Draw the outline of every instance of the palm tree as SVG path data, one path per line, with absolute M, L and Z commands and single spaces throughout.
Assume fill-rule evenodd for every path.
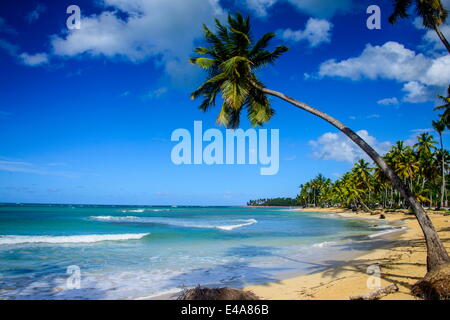
M 426 132 L 423 132 L 417 137 L 418 141 L 414 146 L 416 148 L 419 155 L 423 154 L 427 154 L 428 155 L 432 153 L 432 149 L 436 149 L 435 145 L 437 142 L 433 140 L 433 136 Z
M 199 88 L 192 93 L 191 98 L 204 98 L 199 108 L 204 111 L 215 105 L 217 95 L 221 94 L 223 101 L 217 122 L 235 129 L 239 124 L 241 111 L 246 108 L 248 119 L 252 125 L 261 125 L 270 120 L 274 113 L 267 95 L 277 97 L 330 123 L 345 134 L 363 150 L 367 153 L 372 160 L 379 166 L 411 207 L 423 231 L 427 246 L 427 265 L 429 270 L 450 261 L 449 257 L 431 221 L 422 207 L 416 200 L 410 190 L 406 187 L 378 153 L 357 134 L 341 122 L 334 118 L 304 103 L 289 97 L 282 93 L 266 88 L 262 82 L 258 80 L 255 72 L 268 64 L 273 64 L 280 55 L 289 49 L 284 46 L 278 46 L 272 51 L 267 50 L 270 41 L 275 37 L 275 33 L 267 33 L 254 43 L 250 31 L 250 19 L 238 14 L 235 17 L 228 15 L 228 26 L 224 26 L 220 21 L 216 19 L 216 25 L 217 33 L 213 33 L 207 26 L 203 24 L 204 34 L 208 47 L 196 47 L 195 52 L 202 57 L 191 58 L 190 62 L 205 69 L 207 73 L 207 79 Z
M 441 120 L 443 121 L 447 129 L 450 129 L 450 85 L 448 88 L 448 92 L 447 97 L 441 96 L 442 95 L 437 96 L 445 103 L 442 105 L 438 106 L 433 110 L 443 110 L 444 112 L 443 114 L 439 115 Z
M 352 172 L 354 175 L 355 182 L 362 188 L 365 188 L 368 192 L 368 203 L 370 204 L 371 200 L 372 178 L 371 173 L 374 169 L 369 167 L 369 163 L 362 159 L 360 159 L 354 166 L 352 169 Z M 372 212 L 369 208 L 365 206 L 365 208 Z
M 442 133 L 443 133 L 446 127 L 445 122 L 441 119 L 438 121 L 432 121 L 432 124 L 434 128 L 438 134 L 440 139 L 440 148 L 442 154 L 444 149 L 443 144 Z M 446 188 L 445 181 L 445 158 L 446 157 L 442 156 L 442 161 L 441 165 L 442 171 L 442 178 L 441 193 L 441 197 L 440 206 L 444 208 L 444 196 Z
M 409 17 L 408 11 L 414 3 L 415 4 L 415 8 L 418 15 L 422 18 L 423 22 L 423 26 L 428 29 L 434 30 L 437 34 L 439 38 L 444 45 L 450 54 L 450 45 L 448 41 L 443 34 L 439 27 L 445 23 L 448 15 L 448 11 L 443 7 L 441 0 L 393 0 L 394 4 L 394 11 L 390 17 L 389 16 L 389 21 L 391 24 L 395 24 L 399 18 L 405 18 Z

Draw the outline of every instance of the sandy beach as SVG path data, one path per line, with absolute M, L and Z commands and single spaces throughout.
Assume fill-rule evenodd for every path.
M 409 293 L 410 286 L 423 277 L 426 272 L 426 249 L 421 230 L 414 216 L 399 212 L 385 214 L 388 221 L 403 221 L 407 229 L 399 234 L 391 244 L 382 248 L 378 248 L 355 258 L 350 261 L 323 265 L 323 271 L 260 285 L 246 287 L 245 290 L 250 290 L 262 299 L 335 300 L 348 300 L 350 296 L 368 293 L 374 290 L 367 287 L 367 281 L 372 275 L 367 273 L 367 267 L 374 265 L 379 265 L 381 273 L 381 287 L 395 283 L 399 288 L 398 292 L 386 296 L 381 299 L 403 300 L 417 299 Z M 430 211 L 429 215 L 447 249 L 450 250 L 450 216 L 446 216 L 441 213 Z M 376 216 L 365 213 L 350 213 L 342 209 L 332 208 L 313 210 L 320 212 L 333 212 L 344 218 L 378 218 Z M 304 211 L 312 211 L 310 208 Z

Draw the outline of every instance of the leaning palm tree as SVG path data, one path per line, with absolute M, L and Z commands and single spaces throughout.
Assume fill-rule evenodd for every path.
M 440 139 L 440 150 L 442 154 L 444 149 L 442 135 L 446 127 L 445 122 L 441 120 L 437 121 L 432 121 L 432 124 L 434 128 L 438 134 Z M 444 207 L 444 196 L 446 188 L 445 177 L 445 158 L 446 157 L 442 156 L 442 161 L 441 165 L 442 173 L 441 171 L 442 176 L 441 193 L 440 207 Z
M 228 26 L 223 25 L 220 21 L 216 19 L 217 33 L 212 32 L 207 26 L 203 25 L 205 39 L 209 47 L 196 47 L 195 52 L 202 57 L 195 57 L 190 59 L 191 63 L 205 69 L 207 73 L 207 80 L 191 94 L 191 99 L 204 98 L 198 109 L 205 111 L 215 105 L 217 96 L 221 95 L 223 101 L 217 122 L 231 128 L 236 128 L 239 124 L 241 111 L 246 110 L 251 124 L 256 126 L 261 125 L 270 120 L 274 113 L 267 96 L 277 97 L 330 123 L 346 135 L 363 150 L 383 171 L 413 210 L 425 236 L 427 247 L 427 266 L 429 270 L 446 263 L 450 262 L 450 259 L 431 221 L 422 207 L 416 200 L 414 196 L 375 150 L 356 133 L 338 120 L 304 103 L 289 97 L 282 93 L 266 88 L 262 82 L 258 79 L 255 72 L 268 64 L 273 64 L 280 55 L 289 49 L 284 46 L 279 46 L 271 51 L 267 49 L 270 41 L 275 37 L 275 33 L 267 33 L 254 43 L 251 35 L 249 17 L 245 18 L 239 13 L 235 17 L 228 15 Z
M 450 45 L 440 29 L 440 26 L 445 23 L 448 15 L 448 11 L 442 4 L 441 0 L 393 0 L 394 4 L 394 11 L 389 18 L 390 24 L 395 24 L 399 18 L 405 18 L 409 17 L 408 10 L 415 4 L 416 13 L 422 18 L 424 27 L 435 31 L 441 41 L 450 54 Z

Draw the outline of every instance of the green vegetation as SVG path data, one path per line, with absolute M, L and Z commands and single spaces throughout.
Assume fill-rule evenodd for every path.
M 251 200 L 247 202 L 248 207 L 249 206 L 297 206 L 298 204 L 297 200 L 292 198 L 267 198 L 263 199 Z
M 440 29 L 440 26 L 444 24 L 448 16 L 448 12 L 440 0 L 393 0 L 394 4 L 394 11 L 389 18 L 390 24 L 395 24 L 399 18 L 406 18 L 410 17 L 409 10 L 413 5 L 417 14 L 422 20 L 422 23 L 425 28 L 436 31 L 435 32 L 450 54 L 450 44 Z
M 364 160 L 359 160 L 350 171 L 334 182 L 320 175 L 300 186 L 300 192 L 297 198 L 298 205 L 309 207 L 322 207 L 337 206 L 368 211 L 379 208 L 387 209 L 402 208 L 409 208 L 409 205 L 377 166 L 373 167 Z M 384 157 L 385 161 L 393 168 L 404 184 L 409 186 L 417 200 L 424 206 L 440 208 L 444 206 L 447 199 L 448 189 L 445 185 L 446 177 L 449 173 L 448 166 L 450 155 L 446 149 L 436 147 L 437 143 L 429 133 L 423 133 L 418 136 L 417 141 L 413 146 L 408 146 L 402 141 L 397 142 Z M 441 182 L 444 181 L 444 188 Z
M 413 211 L 423 232 L 427 247 L 427 270 L 430 271 L 442 265 L 450 262 L 450 258 L 432 223 L 427 214 L 417 199 L 420 194 L 416 194 L 409 188 L 414 187 L 415 179 L 410 178 L 418 169 L 411 168 L 410 165 L 419 166 L 408 161 L 414 159 L 413 152 L 406 150 L 402 157 L 410 158 L 401 163 L 406 163 L 409 167 L 391 168 L 385 159 L 378 154 L 375 150 L 354 131 L 335 118 L 307 104 L 274 90 L 266 88 L 264 84 L 258 80 L 256 73 L 261 68 L 273 63 L 289 49 L 284 46 L 279 46 L 271 51 L 267 49 L 271 40 L 275 37 L 275 33 L 268 33 L 255 42 L 252 37 L 249 17 L 245 18 L 240 14 L 234 16 L 228 15 L 228 26 L 224 25 L 216 18 L 216 33 L 212 32 L 207 26 L 203 25 L 205 41 L 208 47 L 196 47 L 195 54 L 200 56 L 191 58 L 189 62 L 202 68 L 206 71 L 206 80 L 191 95 L 191 99 L 202 98 L 199 110 L 207 111 L 216 104 L 216 99 L 221 97 L 222 103 L 221 110 L 217 118 L 217 123 L 233 128 L 239 127 L 241 112 L 247 110 L 247 117 L 253 126 L 261 125 L 269 121 L 274 113 L 269 101 L 268 96 L 276 97 L 329 123 L 339 130 L 348 137 L 366 153 L 374 162 Z M 435 22 L 445 22 L 446 14 L 436 13 L 437 7 L 433 7 L 439 0 L 427 1 L 423 0 L 416 3 L 422 9 L 431 11 L 431 15 L 423 15 L 419 12 L 424 19 L 440 17 Z M 406 11 L 412 1 L 407 0 L 395 8 L 399 17 L 407 17 Z M 361 205 L 366 203 L 358 198 L 361 190 L 350 190 L 353 197 L 357 199 Z

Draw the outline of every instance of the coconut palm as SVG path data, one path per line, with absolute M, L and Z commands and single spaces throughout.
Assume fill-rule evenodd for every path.
M 432 121 L 432 124 L 437 133 L 438 133 L 440 141 L 440 149 L 443 154 L 444 149 L 442 135 L 446 127 L 446 126 L 443 120 L 442 119 L 438 121 Z M 441 196 L 440 205 L 442 207 L 444 207 L 444 196 L 446 187 L 445 182 L 445 157 L 442 156 L 441 168 L 442 170 L 441 174 L 442 174 Z
M 411 15 L 407 12 L 414 4 L 417 15 L 421 17 L 423 22 L 423 26 L 428 29 L 434 30 L 450 54 L 450 45 L 440 29 L 440 26 L 445 23 L 448 15 L 448 11 L 442 4 L 441 0 L 393 0 L 394 4 L 394 11 L 389 18 L 390 24 L 395 24 L 399 18 L 407 18 Z
M 450 259 L 431 221 L 422 207 L 416 200 L 413 194 L 402 182 L 376 151 L 355 132 L 338 120 L 304 103 L 289 97 L 282 93 L 266 88 L 256 75 L 256 71 L 269 64 L 273 64 L 280 55 L 289 49 L 284 46 L 279 46 L 271 51 L 267 49 L 270 41 L 275 37 L 275 33 L 267 33 L 254 43 L 250 30 L 250 19 L 238 14 L 235 17 L 228 15 L 228 26 L 223 25 L 220 21 L 216 19 L 216 33 L 212 32 L 207 26 L 203 25 L 205 39 L 208 44 L 208 47 L 199 47 L 194 50 L 200 57 L 191 58 L 189 62 L 206 70 L 207 74 L 206 81 L 196 90 L 192 93 L 191 98 L 204 98 L 199 108 L 204 111 L 215 105 L 217 96 L 221 95 L 223 101 L 220 113 L 217 119 L 218 123 L 235 129 L 239 124 L 241 111 L 245 108 L 249 120 L 252 125 L 261 125 L 270 120 L 274 113 L 267 96 L 277 97 L 328 122 L 346 135 L 362 149 L 383 171 L 413 210 L 423 231 L 427 246 L 427 265 L 429 270 L 442 264 L 450 262 Z
M 442 95 L 437 96 L 445 103 L 442 105 L 438 106 L 433 110 L 443 110 L 444 112 L 443 114 L 439 115 L 441 120 L 442 120 L 445 125 L 447 129 L 450 129 L 450 85 L 448 88 L 448 92 L 447 97 L 441 96 Z
M 423 132 L 417 137 L 418 141 L 414 146 L 416 148 L 419 155 L 428 155 L 432 153 L 432 149 L 436 149 L 435 144 L 437 144 L 437 142 L 433 140 L 433 138 L 429 133 L 425 132 Z

